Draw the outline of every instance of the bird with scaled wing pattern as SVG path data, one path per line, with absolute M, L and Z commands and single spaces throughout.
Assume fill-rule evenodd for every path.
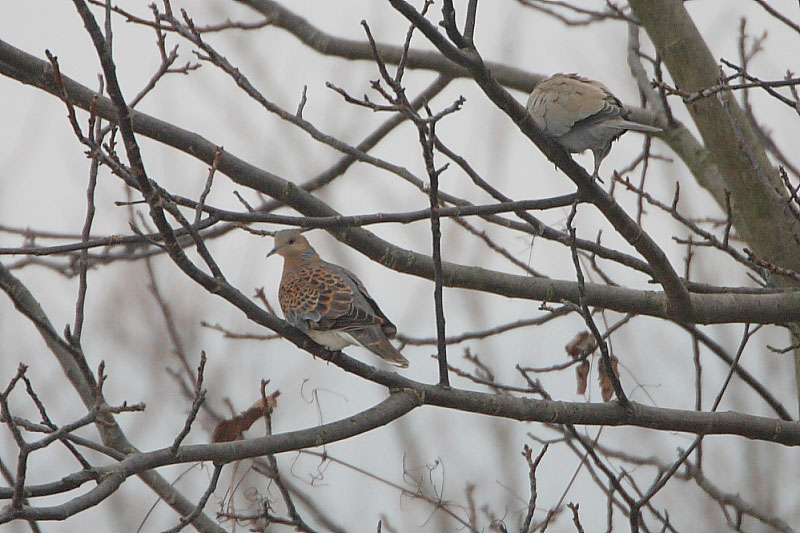
M 405 368 L 410 363 L 388 340 L 396 335 L 396 328 L 383 313 L 355 274 L 342 267 L 322 260 L 300 231 L 291 229 L 275 232 L 274 247 L 267 255 L 279 254 L 285 259 L 279 290 L 279 303 L 287 321 L 302 331 L 313 340 L 331 350 L 337 351 L 351 344 L 362 346 L 392 364 Z
M 594 158 L 594 168 L 593 177 L 598 178 L 600 164 L 609 152 L 612 143 L 628 130 L 633 130 L 648 133 L 661 132 L 660 128 L 640 123 L 630 119 L 630 113 L 604 84 L 575 74 L 558 73 L 540 82 L 531 93 L 527 102 L 527 109 L 540 130 L 560 144 L 564 149 L 571 153 L 583 152 L 588 149 L 592 151 Z

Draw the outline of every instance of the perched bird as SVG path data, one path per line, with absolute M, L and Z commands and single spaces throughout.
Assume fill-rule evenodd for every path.
M 630 130 L 651 133 L 660 132 L 659 128 L 629 120 L 629 113 L 618 99 L 602 83 L 574 74 L 558 73 L 540 82 L 530 94 L 527 104 L 527 109 L 537 125 L 543 132 L 555 140 L 566 150 L 571 153 L 583 152 L 589 148 L 594 154 L 594 168 L 593 177 L 597 178 L 601 162 L 610 151 L 611 143 L 620 137 L 625 131 Z
M 274 235 L 274 247 L 266 256 L 277 254 L 284 257 L 284 267 L 279 289 L 279 303 L 287 321 L 315 341 L 331 350 L 337 351 L 351 344 L 360 345 L 393 364 L 405 368 L 410 363 L 388 340 L 396 335 L 396 328 L 383 313 L 355 274 L 340 266 L 323 261 L 298 230 L 281 230 Z

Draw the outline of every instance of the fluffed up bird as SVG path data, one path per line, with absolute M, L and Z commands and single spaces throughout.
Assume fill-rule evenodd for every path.
M 575 74 L 558 73 L 540 82 L 530 94 L 527 104 L 528 110 L 539 129 L 559 143 L 567 152 L 576 153 L 590 149 L 594 157 L 594 168 L 593 177 L 597 178 L 601 162 L 609 152 L 612 143 L 628 130 L 652 133 L 662 131 L 662 129 L 630 120 L 629 112 L 604 84 Z
M 331 350 L 337 351 L 351 344 L 360 345 L 392 364 L 405 368 L 410 363 L 388 340 L 396 335 L 396 328 L 380 309 L 355 274 L 340 266 L 323 261 L 305 238 L 298 230 L 281 230 L 274 235 L 274 247 L 267 255 L 279 254 L 284 258 L 284 267 L 279 289 L 279 303 L 287 321 L 315 341 Z

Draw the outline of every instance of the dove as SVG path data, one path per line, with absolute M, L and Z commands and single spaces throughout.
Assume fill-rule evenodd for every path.
M 575 74 L 558 73 L 540 82 L 531 93 L 527 102 L 527 110 L 541 131 L 553 139 L 570 153 L 582 152 L 588 149 L 592 151 L 594 158 L 594 167 L 593 178 L 598 178 L 600 164 L 609 152 L 612 143 L 628 130 L 633 130 L 648 133 L 661 132 L 659 128 L 629 120 L 629 112 L 604 84 Z
M 396 327 L 383 313 L 356 275 L 343 267 L 322 260 L 300 231 L 291 229 L 275 232 L 274 247 L 266 256 L 277 254 L 284 258 L 283 272 L 279 288 L 279 303 L 287 321 L 318 343 L 336 352 L 349 345 L 362 346 L 392 364 L 405 368 L 410 363 L 388 340 L 396 335 Z

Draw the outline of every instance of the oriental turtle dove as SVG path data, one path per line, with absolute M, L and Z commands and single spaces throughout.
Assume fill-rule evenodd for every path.
M 278 254 L 284 258 L 284 267 L 279 289 L 279 302 L 286 320 L 319 344 L 335 351 L 352 344 L 359 345 L 391 363 L 400 367 L 407 367 L 410 362 L 387 340 L 396 334 L 396 328 L 383 313 L 355 274 L 340 266 L 323 261 L 298 230 L 285 230 L 275 233 L 275 245 L 268 255 Z
M 630 120 L 629 112 L 604 84 L 575 74 L 566 74 L 558 73 L 540 82 L 530 94 L 526 108 L 541 131 L 555 140 L 568 152 L 575 153 L 591 149 L 594 157 L 594 168 L 593 177 L 598 177 L 600 163 L 610 150 L 612 142 L 619 138 L 627 129 L 649 133 L 658 132 L 662 129 Z

